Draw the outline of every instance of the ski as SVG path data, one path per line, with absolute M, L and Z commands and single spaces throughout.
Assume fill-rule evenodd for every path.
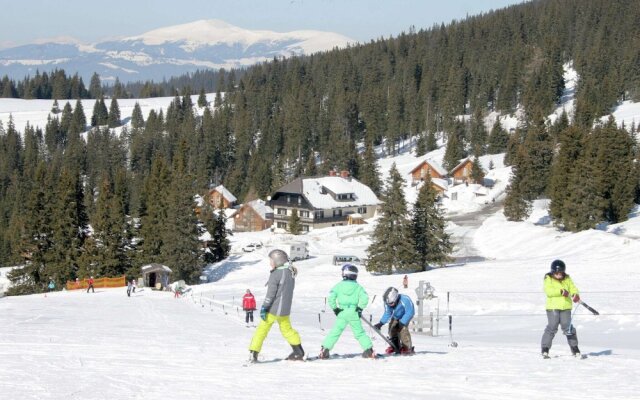
M 381 337 L 393 348 L 396 353 L 400 352 L 396 345 L 385 335 L 379 330 L 375 328 L 375 326 L 370 322 L 362 316 L 361 315 L 361 319 L 370 327 Z
M 593 308 L 591 307 L 581 300 L 580 299 L 579 304 L 580 304 L 586 308 L 588 310 L 594 315 L 599 315 L 599 312 Z

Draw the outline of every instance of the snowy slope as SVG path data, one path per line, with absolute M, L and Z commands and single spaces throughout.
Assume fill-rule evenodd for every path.
M 485 399 L 505 398 L 538 399 L 553 397 L 571 399 L 632 399 L 640 388 L 635 375 L 640 368 L 640 313 L 634 301 L 640 286 L 640 273 L 633 262 L 640 250 L 640 242 L 599 231 L 563 235 L 532 222 L 513 224 L 497 213 L 477 232 L 477 245 L 496 260 L 409 275 L 411 289 L 422 279 L 431 282 L 439 298 L 426 303 L 435 311 L 439 301 L 439 314 L 447 314 L 446 297 L 450 291 L 449 310 L 453 316 L 453 338 L 460 346 L 452 348 L 445 317 L 440 322 L 439 336 L 413 335 L 417 356 L 374 360 L 355 358 L 308 362 L 278 362 L 244 367 L 254 327 L 245 328 L 239 304 L 245 288 L 251 288 L 260 304 L 264 298 L 268 269 L 264 254 L 238 252 L 244 241 L 276 242 L 282 238 L 267 232 L 237 234 L 232 237 L 235 254 L 216 268 L 216 282 L 192 287 L 193 296 L 175 300 L 170 293 L 145 290 L 127 299 L 124 289 L 100 289 L 94 294 L 67 292 L 0 299 L 0 383 L 2 398 L 41 399 L 67 399 L 154 398 L 168 394 L 185 398 L 255 399 L 259 398 L 288 399 L 302 397 L 310 399 L 394 398 Z M 331 265 L 332 253 L 362 254 L 369 241 L 355 226 L 317 230 L 307 236 L 313 258 L 296 264 L 299 270 L 292 319 L 307 352 L 315 355 L 334 318 L 323 302 L 331 286 L 339 280 L 339 267 Z M 590 355 L 587 360 L 573 360 L 561 334 L 557 335 L 551 361 L 539 358 L 539 341 L 546 321 L 541 283 L 551 259 L 563 258 L 585 301 L 602 312 L 598 318 L 580 309 L 574 319 L 583 353 Z M 366 311 L 378 319 L 382 310 L 380 295 L 387 286 L 400 284 L 402 275 L 374 276 L 362 271 L 359 279 L 374 300 Z M 288 355 L 290 349 L 274 326 L 261 352 L 265 360 Z M 347 329 L 333 351 L 339 354 L 359 354 L 360 348 Z M 380 352 L 387 346 L 374 336 L 374 348 Z

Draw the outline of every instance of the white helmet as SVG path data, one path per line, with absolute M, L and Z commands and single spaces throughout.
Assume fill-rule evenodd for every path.
M 276 268 L 281 266 L 289 262 L 289 259 L 287 253 L 282 250 L 278 249 L 273 249 L 268 255 L 269 258 L 273 261 Z
M 393 287 L 390 287 L 384 292 L 383 297 L 385 304 L 386 304 L 392 307 L 397 303 L 399 297 L 399 293 L 397 289 Z

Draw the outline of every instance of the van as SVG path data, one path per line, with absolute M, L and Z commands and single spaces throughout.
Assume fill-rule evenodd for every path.
M 269 251 L 273 249 L 280 249 L 284 251 L 288 254 L 290 260 L 293 261 L 308 259 L 309 257 L 308 245 L 307 242 L 299 241 L 292 241 L 290 242 L 285 242 L 271 245 Z
M 350 255 L 334 255 L 333 258 L 333 264 L 336 265 L 340 265 L 348 263 L 356 265 L 364 265 L 364 260 L 356 256 Z

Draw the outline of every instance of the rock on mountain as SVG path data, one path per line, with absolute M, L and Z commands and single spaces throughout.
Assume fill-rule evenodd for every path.
M 63 69 L 69 74 L 78 73 L 88 83 L 93 73 L 97 72 L 105 82 L 117 77 L 123 82 L 152 79 L 156 81 L 201 69 L 231 68 L 248 66 L 274 57 L 307 54 L 345 46 L 356 41 L 336 33 L 306 30 L 281 33 L 270 31 L 257 31 L 243 29 L 219 20 L 201 20 L 195 22 L 152 30 L 141 35 L 87 45 L 71 42 L 52 42 L 26 45 L 0 50 L 0 76 L 8 75 L 11 79 L 21 79 L 27 75 L 33 76 L 37 70 L 42 72 Z

